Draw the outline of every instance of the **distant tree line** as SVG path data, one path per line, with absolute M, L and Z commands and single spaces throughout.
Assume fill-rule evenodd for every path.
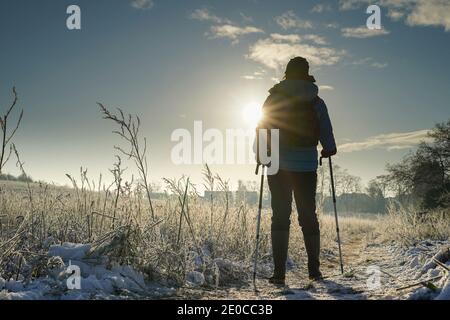
M 343 194 L 337 197 L 337 208 L 339 212 L 356 213 L 386 213 L 389 199 L 383 198 L 378 199 L 372 197 L 365 193 L 361 192 L 362 193 L 355 193 Z M 333 204 L 331 196 L 325 196 L 323 203 L 323 212 L 333 212 Z
M 27 174 L 22 174 L 16 177 L 16 176 L 9 174 L 0 174 L 0 180 L 3 181 L 8 181 L 27 182 L 33 182 L 32 178 L 26 175 Z
M 360 177 L 350 174 L 346 169 L 334 164 L 334 172 L 335 186 L 337 201 L 337 207 L 340 212 L 357 213 L 386 213 L 388 200 L 386 197 L 384 186 L 375 180 L 370 181 L 366 188 L 363 187 Z M 318 191 L 317 198 L 318 206 L 323 208 L 324 212 L 332 212 L 334 209 L 331 194 L 331 187 L 328 172 L 328 168 L 320 167 L 318 174 Z
M 445 123 L 439 123 L 428 133 L 429 141 L 420 143 L 416 150 L 412 151 L 396 164 L 388 164 L 386 168 L 387 174 L 379 176 L 369 182 L 366 188 L 362 188 L 360 178 L 352 175 L 346 170 L 336 165 L 334 169 L 335 173 L 335 183 L 338 209 L 342 212 L 367 213 L 385 213 L 390 203 L 413 204 L 424 210 L 429 210 L 439 208 L 448 208 L 450 203 L 450 181 L 449 177 L 450 147 L 450 120 Z M 323 207 L 325 213 L 333 210 L 328 173 L 328 168 L 321 167 L 318 172 L 318 205 Z

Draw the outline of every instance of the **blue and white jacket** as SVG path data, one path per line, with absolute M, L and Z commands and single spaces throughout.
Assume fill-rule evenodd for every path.
M 331 122 L 325 102 L 318 97 L 318 88 L 313 82 L 302 80 L 284 80 L 279 83 L 269 90 L 270 94 L 265 103 L 263 109 L 269 104 L 271 100 L 277 100 L 276 94 L 295 96 L 304 101 L 311 101 L 315 99 L 317 101 L 314 106 L 319 120 L 320 128 L 320 135 L 319 140 L 323 149 L 330 151 L 336 149 L 336 145 Z M 296 147 L 280 145 L 279 154 L 279 168 L 282 170 L 298 172 L 309 172 L 316 171 L 318 167 L 318 152 L 316 147 Z

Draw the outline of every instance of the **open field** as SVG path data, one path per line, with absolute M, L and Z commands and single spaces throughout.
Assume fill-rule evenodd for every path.
M 323 272 L 331 277 L 321 283 L 310 283 L 306 278 L 306 256 L 300 231 L 293 213 L 290 241 L 288 283 L 290 288 L 278 289 L 271 286 L 263 279 L 269 277 L 272 269 L 270 242 L 270 211 L 263 212 L 258 275 L 259 296 L 254 294 L 251 283 L 252 263 L 254 257 L 256 208 L 245 204 L 233 206 L 224 197 L 206 201 L 197 195 L 194 186 L 184 179 L 177 181 L 166 180 L 167 186 L 175 195 L 169 199 L 154 201 L 154 219 L 150 213 L 149 206 L 140 187 L 128 184 L 106 187 L 92 181 L 82 174 L 79 182 L 72 178 L 73 188 L 54 187 L 44 184 L 0 183 L 0 276 L 1 298 L 89 299 L 144 298 L 190 298 L 209 299 L 213 298 L 328 299 L 405 298 L 417 287 L 400 291 L 394 289 L 414 282 L 410 275 L 414 270 L 417 280 L 442 275 L 435 283 L 438 288 L 444 286 L 445 270 L 437 266 L 420 271 L 433 255 L 450 244 L 450 219 L 447 211 L 430 214 L 425 218 L 411 210 L 399 211 L 369 219 L 354 217 L 341 217 L 340 221 L 346 274 L 339 274 L 334 216 L 320 214 L 322 241 L 321 259 Z M 66 283 L 68 262 L 81 267 L 81 290 L 68 290 Z M 382 286 L 376 290 L 367 290 L 368 266 L 379 266 Z M 417 297 L 422 298 L 437 296 L 440 291 L 429 292 Z

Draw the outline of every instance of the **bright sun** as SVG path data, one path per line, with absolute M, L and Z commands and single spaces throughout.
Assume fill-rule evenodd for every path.
M 242 116 L 244 120 L 249 126 L 254 127 L 256 128 L 257 124 L 261 120 L 262 114 L 261 106 L 254 102 L 253 102 L 251 103 L 250 103 L 245 106 L 244 107 L 242 111 Z

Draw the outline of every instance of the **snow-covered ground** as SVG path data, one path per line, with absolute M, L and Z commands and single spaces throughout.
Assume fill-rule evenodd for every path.
M 100 256 L 91 251 L 91 246 L 87 244 L 78 244 L 66 243 L 62 245 L 51 245 L 48 250 L 47 275 L 29 282 L 24 282 L 19 274 L 18 279 L 5 280 L 0 277 L 0 299 L 23 299 L 27 300 L 46 299 L 78 300 L 95 299 L 157 299 L 172 295 L 176 290 L 153 283 L 146 282 L 143 275 L 129 266 L 115 266 L 111 264 L 106 256 Z
M 88 244 L 77 244 L 49 245 L 47 256 L 46 275 L 28 282 L 19 274 L 16 279 L 6 280 L 0 277 L 0 299 L 144 299 L 175 298 L 266 299 L 444 299 L 450 300 L 450 283 L 448 273 L 443 266 L 438 266 L 432 256 L 450 269 L 450 252 L 441 249 L 450 247 L 450 241 L 423 241 L 412 247 L 403 248 L 396 244 L 360 244 L 352 247 L 352 256 L 346 255 L 346 271 L 345 275 L 335 275 L 338 271 L 336 257 L 327 257 L 327 253 L 323 253 L 322 264 L 325 275 L 335 274 L 321 282 L 311 283 L 305 279 L 303 271 L 289 261 L 288 286 L 284 288 L 276 288 L 268 284 L 262 277 L 269 274 L 271 267 L 269 259 L 261 260 L 258 284 L 260 292 L 256 295 L 250 282 L 226 286 L 234 275 L 238 280 L 245 273 L 249 275 L 249 267 L 223 259 L 208 259 L 208 252 L 192 257 L 193 264 L 192 269 L 187 275 L 185 286 L 177 289 L 161 284 L 146 281 L 144 275 L 129 266 L 113 265 L 106 256 L 99 254 Z M 435 280 L 409 288 L 400 288 L 432 278 Z M 205 264 L 214 266 L 214 272 L 209 268 L 205 269 Z
M 450 259 L 450 241 L 422 241 L 412 247 L 406 248 L 402 248 L 395 245 L 391 245 L 386 248 L 391 255 L 390 266 L 387 262 L 385 269 L 388 269 L 390 281 L 387 281 L 387 285 L 404 287 L 412 283 L 424 282 L 423 284 L 415 288 L 415 290 L 404 293 L 400 297 L 411 299 L 427 299 L 450 300 L 450 283 L 449 279 Z M 428 281 L 430 278 L 435 280 Z
M 449 272 L 442 266 L 438 266 L 433 260 L 433 258 L 443 261 L 443 265 L 450 269 L 450 241 L 422 241 L 411 247 L 406 248 L 394 243 L 377 243 L 367 244 L 362 241 L 344 245 L 345 275 L 340 274 L 336 255 L 330 252 L 322 252 L 322 269 L 326 277 L 325 281 L 317 282 L 310 282 L 306 277 L 306 270 L 300 266 L 291 266 L 287 275 L 287 286 L 283 288 L 277 288 L 271 285 L 263 278 L 270 276 L 270 266 L 262 262 L 257 283 L 259 292 L 255 294 L 252 286 L 237 287 L 233 286 L 205 293 L 194 289 L 183 289 L 182 296 L 206 299 L 272 299 L 295 300 L 328 299 L 336 300 L 385 299 L 435 299 L 450 300 Z M 446 254 L 436 255 L 439 251 Z
M 436 264 L 432 258 L 443 260 L 445 265 L 450 269 L 450 251 L 446 251 L 446 255 L 435 256 L 441 249 L 449 247 L 450 242 L 430 241 L 424 241 L 411 248 L 403 248 L 396 244 L 379 244 L 363 245 L 358 253 L 359 258 L 348 266 L 345 274 L 328 278 L 321 282 L 310 284 L 311 288 L 303 289 L 287 289 L 283 298 L 290 299 L 428 299 L 437 299 L 450 300 L 450 290 L 448 272 L 445 268 Z M 419 284 L 410 288 L 405 287 L 424 281 L 424 285 Z M 433 281 L 426 281 L 433 278 Z

